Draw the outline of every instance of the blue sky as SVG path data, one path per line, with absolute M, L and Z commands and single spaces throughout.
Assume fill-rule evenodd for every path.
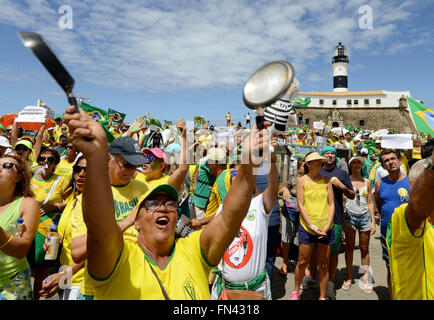
M 225 113 L 229 110 L 235 119 L 240 119 L 249 111 L 242 102 L 242 87 L 252 72 L 267 62 L 283 59 L 294 64 L 301 91 L 332 91 L 332 72 L 331 59 L 334 47 L 341 41 L 349 51 L 349 89 L 353 91 L 372 90 L 409 90 L 414 98 L 423 100 L 429 107 L 434 107 L 434 92 L 433 87 L 434 63 L 432 58 L 434 53 L 434 2 L 430 0 L 281 0 L 248 1 L 244 0 L 214 0 L 104 1 L 28 0 L 24 1 L 0 0 L 0 38 L 3 46 L 0 52 L 0 113 L 17 112 L 41 99 L 57 113 L 63 113 L 67 103 L 64 93 L 19 39 L 16 32 L 21 30 L 38 32 L 46 39 L 75 80 L 74 94 L 92 99 L 90 103 L 104 109 L 111 107 L 127 114 L 126 121 L 130 123 L 137 117 L 148 112 L 160 119 L 175 120 L 182 118 L 192 120 L 194 116 L 201 115 L 210 120 L 223 122 Z M 61 30 L 58 23 L 64 13 L 58 10 L 63 5 L 69 5 L 72 10 L 73 29 Z M 366 11 L 358 11 L 365 4 L 372 9 L 372 29 L 361 29 L 359 22 L 365 17 Z

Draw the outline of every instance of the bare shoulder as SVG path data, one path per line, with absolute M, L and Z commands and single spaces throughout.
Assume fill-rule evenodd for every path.
M 306 175 L 304 175 L 297 178 L 297 186 L 304 186 L 306 177 Z
M 24 198 L 21 205 L 20 210 L 23 211 L 35 210 L 38 212 L 40 206 L 39 202 L 35 199 L 31 197 L 24 197 Z
M 37 206 L 35 207 L 39 206 L 39 203 L 35 198 L 31 197 L 24 197 L 22 204 L 22 205 L 27 206 Z

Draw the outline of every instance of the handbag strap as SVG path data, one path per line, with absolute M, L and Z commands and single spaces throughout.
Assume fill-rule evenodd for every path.
M 157 274 L 147 259 L 145 257 L 145 259 L 148 263 L 150 267 L 152 272 L 156 278 L 160 286 L 162 292 L 165 299 L 166 300 L 170 300 L 170 299 L 161 282 Z

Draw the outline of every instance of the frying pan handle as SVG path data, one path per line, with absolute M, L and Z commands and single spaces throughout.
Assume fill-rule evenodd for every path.
M 70 105 L 74 105 L 75 107 L 75 112 L 77 113 L 79 112 L 78 107 L 77 101 L 74 95 L 71 93 L 72 94 L 68 94 L 68 101 Z
M 67 95 L 68 99 L 68 103 L 75 106 L 75 112 L 78 113 L 79 113 L 79 109 L 77 101 L 75 97 L 72 93 L 70 93 Z M 86 137 L 84 137 L 84 140 L 88 141 L 92 141 L 93 139 Z
M 263 129 L 264 129 L 264 123 L 265 121 L 264 114 L 260 114 L 260 113 L 256 115 L 256 122 L 257 128 L 259 131 Z M 259 150 L 259 156 L 262 157 L 263 155 L 263 150 Z

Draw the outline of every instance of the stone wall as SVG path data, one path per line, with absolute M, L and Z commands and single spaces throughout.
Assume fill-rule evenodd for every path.
M 410 116 L 406 109 L 397 107 L 382 107 L 336 108 L 338 109 L 323 107 L 322 108 L 316 107 L 314 108 L 296 108 L 296 113 L 302 112 L 303 116 L 303 124 L 306 124 L 306 120 L 309 119 L 309 124 L 311 127 L 314 121 L 322 121 L 331 127 L 333 122 L 337 122 L 341 125 L 349 125 L 353 127 L 358 127 L 362 129 L 376 130 L 383 129 L 392 129 L 400 133 L 409 133 L 413 132 L 412 128 L 413 124 Z M 364 125 L 361 125 L 360 120 L 363 120 Z

